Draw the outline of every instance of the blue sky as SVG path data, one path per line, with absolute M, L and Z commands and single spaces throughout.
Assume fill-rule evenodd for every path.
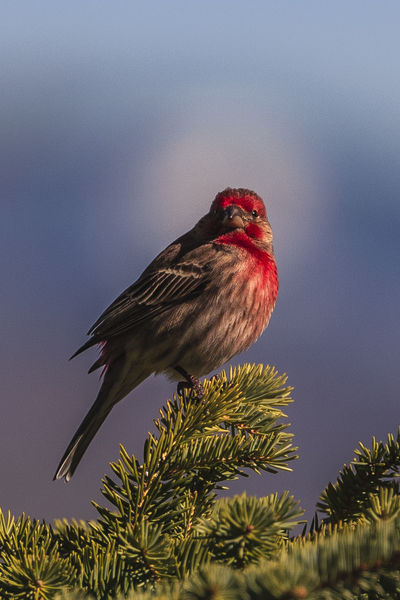
M 1 98 L 0 175 L 1 181 L 0 262 L 2 275 L 1 370 L 3 413 L 0 428 L 3 460 L 0 465 L 3 484 L 2 507 L 42 518 L 94 516 L 89 500 L 96 497 L 108 461 L 117 457 L 119 441 L 138 454 L 160 405 L 174 389 L 164 377 L 150 379 L 112 412 L 69 486 L 50 481 L 59 458 L 96 394 L 98 378 L 85 374 L 95 354 L 67 363 L 67 357 L 79 346 L 92 322 L 166 244 L 192 226 L 208 209 L 215 194 L 228 185 L 251 187 L 265 199 L 274 232 L 281 287 L 277 305 L 268 330 L 254 347 L 236 360 L 271 363 L 287 373 L 295 391 L 295 404 L 287 409 L 301 457 L 292 474 L 254 477 L 234 485 L 234 489 L 260 494 L 289 488 L 311 513 L 321 490 L 351 456 L 358 441 L 384 437 L 398 426 L 400 262 L 400 98 L 398 25 L 400 14 L 398 2 L 238 2 L 212 2 L 49 2 L 3 1 L 0 11 L 0 68 Z

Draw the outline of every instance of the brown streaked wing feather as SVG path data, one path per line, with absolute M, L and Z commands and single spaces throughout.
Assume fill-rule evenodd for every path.
M 120 295 L 101 316 L 89 331 L 95 338 L 110 337 L 121 333 L 163 312 L 171 306 L 195 297 L 205 288 L 209 281 L 209 265 L 204 265 L 184 263 L 180 263 L 173 266 L 161 268 L 155 271 L 145 271 L 136 283 L 131 286 Z

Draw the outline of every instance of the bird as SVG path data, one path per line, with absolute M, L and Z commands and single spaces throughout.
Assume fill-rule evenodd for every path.
M 199 378 L 215 370 L 246 349 L 256 341 L 268 324 L 277 299 L 279 282 L 273 247 L 273 234 L 262 198 L 250 189 L 228 187 L 217 194 L 208 213 L 203 216 L 192 229 L 173 242 L 153 260 L 136 281 L 121 294 L 101 315 L 88 332 L 90 338 L 73 354 L 72 358 L 95 345 L 100 346 L 100 355 L 88 372 L 102 368 L 103 381 L 96 399 L 72 439 L 59 463 L 54 479 L 70 480 L 91 441 L 114 406 L 152 374 L 164 373 L 174 380 L 183 379 L 178 386 L 178 394 L 185 387 L 190 387 L 201 398 L 202 388 Z

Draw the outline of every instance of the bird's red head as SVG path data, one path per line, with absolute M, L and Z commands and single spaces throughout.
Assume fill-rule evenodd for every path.
M 266 218 L 266 209 L 263 200 L 254 192 L 248 189 L 242 188 L 227 188 L 218 194 L 217 195 L 212 204 L 210 212 L 222 210 L 231 205 L 235 205 L 240 207 L 247 213 L 253 214 L 257 213 L 258 216 L 262 218 Z
M 223 243 L 246 247 L 263 246 L 267 252 L 272 253 L 273 249 L 272 245 L 273 237 L 271 228 L 267 218 L 264 202 L 255 192 L 244 188 L 227 188 L 216 196 L 210 208 L 209 217 L 211 222 L 217 233 L 218 240 Z

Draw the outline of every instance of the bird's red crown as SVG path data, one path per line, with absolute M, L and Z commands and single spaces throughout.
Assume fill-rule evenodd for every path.
M 238 188 L 234 189 L 230 188 L 227 188 L 216 195 L 210 210 L 214 210 L 218 208 L 224 208 L 232 204 L 236 204 L 242 208 L 247 212 L 250 212 L 256 210 L 260 217 L 265 218 L 266 216 L 266 209 L 263 200 L 254 192 L 248 189 L 242 188 Z

